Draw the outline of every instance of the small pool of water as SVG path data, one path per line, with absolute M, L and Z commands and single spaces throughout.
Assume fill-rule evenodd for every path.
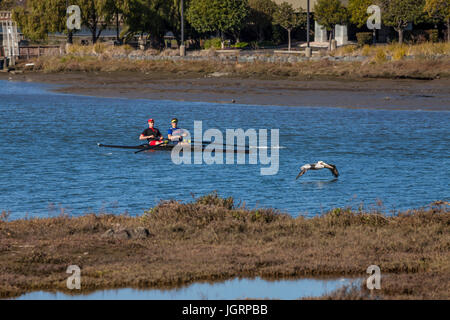
M 324 295 L 344 286 L 361 280 L 345 278 L 321 280 L 323 279 L 306 279 L 288 280 L 268 281 L 260 278 L 248 279 L 236 279 L 213 283 L 195 283 L 184 287 L 172 289 L 151 289 L 143 290 L 127 288 L 123 289 L 97 291 L 89 294 L 71 295 L 59 292 L 50 292 L 38 291 L 25 294 L 17 298 L 20 300 L 101 300 L 105 299 L 116 300 L 209 300 L 228 300 L 252 298 L 253 299 L 275 299 L 290 300 L 308 297 L 316 297 Z

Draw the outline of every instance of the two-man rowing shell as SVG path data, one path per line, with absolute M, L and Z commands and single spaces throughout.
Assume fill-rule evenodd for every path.
M 144 130 L 141 134 L 139 138 L 141 140 L 147 139 L 150 146 L 156 146 L 162 144 L 167 144 L 168 141 L 164 141 L 164 137 L 163 136 L 158 129 L 154 127 L 154 120 L 149 118 L 148 123 L 149 127 Z M 178 121 L 175 117 L 171 121 L 171 127 L 168 131 L 168 140 L 174 143 L 177 143 L 183 140 L 184 135 L 183 129 L 178 129 Z

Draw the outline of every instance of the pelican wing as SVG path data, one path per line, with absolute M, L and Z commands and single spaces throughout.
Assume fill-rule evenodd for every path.
M 339 177 L 339 173 L 335 165 L 329 164 L 327 167 L 337 179 L 338 175 Z
M 300 172 L 299 173 L 296 178 L 296 180 L 308 171 L 308 169 L 302 167 Z

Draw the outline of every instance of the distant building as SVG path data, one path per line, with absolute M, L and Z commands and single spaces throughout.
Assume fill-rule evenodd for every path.
M 283 2 L 286 2 L 292 4 L 294 8 L 298 8 L 300 7 L 306 10 L 307 6 L 307 0 L 274 0 L 275 3 L 279 4 Z M 317 1 L 318 0 L 310 0 L 310 9 L 312 13 L 314 10 L 314 6 Z M 341 0 L 341 2 L 345 5 L 349 4 L 348 3 L 348 0 Z
M 348 39 L 356 40 L 356 33 L 361 31 L 366 32 L 371 31 L 364 27 L 360 28 L 356 28 L 356 26 L 337 26 L 335 30 L 335 35 L 338 45 L 342 45 L 347 43 Z M 315 22 L 313 27 L 314 29 L 314 41 L 319 43 L 328 41 L 327 33 L 320 25 Z M 300 7 L 306 11 L 307 5 L 307 0 L 272 0 L 278 4 L 285 2 L 292 4 L 295 9 Z M 391 32 L 390 28 L 386 26 L 382 26 L 382 29 L 377 31 L 377 41 L 381 42 L 385 42 L 388 40 L 390 32 Z M 312 17 L 314 17 L 314 6 L 318 0 L 310 0 L 310 10 L 312 14 Z M 350 0 L 340 0 L 343 5 L 347 6 Z
M 17 25 L 12 19 L 12 15 L 10 11 L 0 11 L 0 56 L 4 56 L 9 57 L 13 56 L 15 57 L 19 55 L 19 42 L 21 39 L 21 35 L 17 29 Z
M 313 28 L 314 28 L 314 42 L 319 43 L 324 43 L 328 41 L 327 31 L 315 21 Z M 348 41 L 347 26 L 337 25 L 335 31 L 335 38 L 338 45 L 345 45 Z M 307 6 L 307 0 L 274 0 L 275 3 L 279 4 L 285 2 L 290 3 L 295 8 L 303 8 L 306 12 Z M 310 12 L 314 13 L 314 6 L 318 0 L 310 0 Z M 349 0 L 341 0 L 341 4 L 347 5 Z

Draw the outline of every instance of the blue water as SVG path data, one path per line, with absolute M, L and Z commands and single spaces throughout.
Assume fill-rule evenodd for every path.
M 380 199 L 386 210 L 399 210 L 423 206 L 435 200 L 450 199 L 450 112 L 363 110 L 327 108 L 264 106 L 98 98 L 51 93 L 46 86 L 30 83 L 0 81 L 0 210 L 10 211 L 12 219 L 28 216 L 48 217 L 63 212 L 76 215 L 92 212 L 103 212 L 141 214 L 162 199 L 192 200 L 192 194 L 199 196 L 215 190 L 222 196 L 231 196 L 250 207 L 275 207 L 295 216 L 299 214 L 314 215 L 334 207 L 363 204 L 370 208 Z M 138 136 L 147 125 L 146 120 L 151 117 L 156 119 L 156 125 L 165 135 L 172 117 L 180 119 L 180 126 L 192 130 L 194 120 L 203 120 L 203 129 L 217 128 L 224 132 L 228 128 L 280 129 L 280 145 L 288 147 L 280 150 L 280 167 L 277 175 L 261 176 L 260 169 L 268 165 L 176 165 L 171 162 L 170 151 L 132 153 L 132 150 L 97 148 L 97 142 L 125 145 L 139 145 Z M 334 163 L 342 174 L 336 181 L 328 170 L 309 172 L 295 181 L 300 165 L 319 161 Z
M 216 300 L 255 299 L 279 299 L 290 300 L 308 297 L 316 297 L 331 293 L 333 291 L 345 285 L 358 284 L 360 280 L 343 279 L 334 280 L 303 279 L 293 280 L 265 281 L 259 278 L 251 279 L 235 279 L 214 283 L 196 283 L 180 288 L 164 290 L 156 289 L 141 290 L 128 288 L 115 290 L 104 290 L 82 295 L 70 295 L 59 292 L 50 292 L 38 291 L 25 294 L 17 298 L 19 300 L 104 300 L 102 299 L 114 300 L 119 299 L 124 300 L 128 299 L 137 300 L 199 300 L 212 299 Z

